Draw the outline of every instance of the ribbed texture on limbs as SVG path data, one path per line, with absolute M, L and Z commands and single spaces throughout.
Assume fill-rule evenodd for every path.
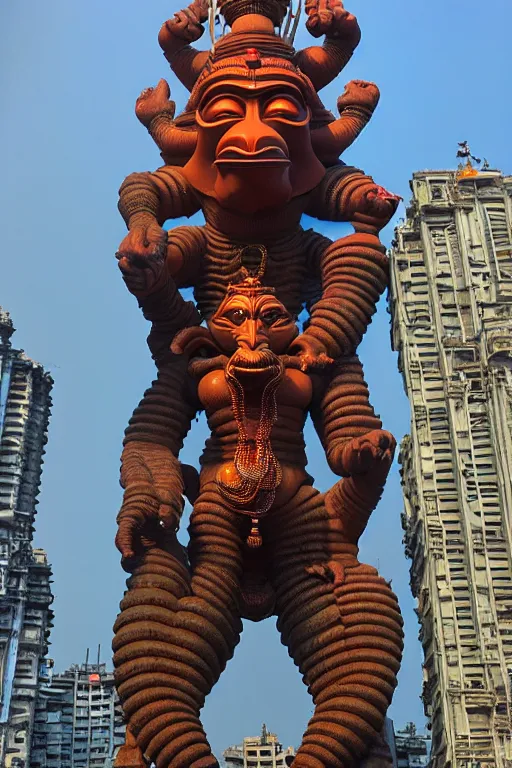
M 134 412 L 125 433 L 125 445 L 134 440 L 158 444 L 169 448 L 173 454 L 177 456 L 199 407 L 198 403 L 193 402 L 195 387 L 187 372 L 187 361 L 175 357 L 172 362 L 161 369 L 156 380 L 145 393 L 143 398 Z
M 127 226 L 129 226 L 130 218 L 134 215 L 143 213 L 156 218 L 159 208 L 159 199 L 157 191 L 155 187 L 151 182 L 151 174 L 147 172 L 141 173 L 132 173 L 124 180 L 119 190 L 119 197 L 118 208 Z
M 352 48 L 348 47 L 345 40 L 327 37 L 326 37 L 321 47 L 317 46 L 307 48 L 297 52 L 293 60 L 296 66 L 308 76 L 317 92 L 334 80 L 345 67 L 352 55 Z
M 351 222 L 357 232 L 365 232 L 376 235 L 382 228 L 388 224 L 396 210 L 400 198 L 391 194 L 375 183 L 372 177 L 366 175 L 360 170 L 350 166 L 336 166 L 327 169 L 325 176 L 315 192 L 315 196 L 306 212 L 321 219 L 332 221 L 346 221 Z
M 364 378 L 363 367 L 358 357 L 354 356 L 338 362 L 334 375 L 327 387 L 326 391 L 312 415 L 315 426 L 326 452 L 328 463 L 334 473 L 339 474 L 343 446 L 355 437 L 359 437 L 373 430 L 381 429 L 383 423 L 375 414 L 369 400 L 369 390 Z
M 164 283 L 157 291 L 142 299 L 138 299 L 145 318 L 151 322 L 151 330 L 147 338 L 147 342 L 153 358 L 158 368 L 172 357 L 169 347 L 176 333 L 183 328 L 201 324 L 201 318 L 193 302 L 185 301 L 179 292 L 173 279 L 168 275 Z
M 312 307 L 307 333 L 322 342 L 329 356 L 335 358 L 352 354 L 358 347 L 376 309 L 376 305 L 388 282 L 388 260 L 385 254 L 385 249 L 376 236 L 365 234 L 354 234 L 332 243 L 323 254 L 321 265 L 323 290 L 321 299 Z
M 184 490 L 184 484 L 179 462 L 168 448 L 152 443 L 133 441 L 125 445 L 122 456 L 121 485 L 125 490 L 122 506 L 117 518 L 119 526 L 116 542 L 121 551 L 131 548 L 131 525 L 142 531 L 148 521 L 156 521 L 158 516 L 167 518 L 170 524 L 176 526 L 179 521 L 183 507 L 182 495 Z
M 168 219 L 191 215 L 200 209 L 190 187 L 178 168 L 166 166 L 153 173 L 146 172 L 130 174 L 124 181 L 120 188 L 118 208 L 128 226 L 132 216 L 143 213 L 157 219 L 161 225 Z
M 183 328 L 200 324 L 201 318 L 194 304 L 183 299 L 177 287 L 187 283 L 187 277 L 192 276 L 196 279 L 206 247 L 206 240 L 203 227 L 194 226 L 182 226 L 171 230 L 168 234 L 167 257 L 167 267 L 171 274 L 160 289 L 147 297 L 138 300 L 145 318 L 152 324 L 147 340 L 153 358 L 158 368 L 171 360 L 170 346 L 176 333 Z
M 325 496 L 325 503 L 329 512 L 341 520 L 343 528 L 350 541 L 357 542 L 364 531 L 370 516 L 376 507 L 383 493 L 385 478 L 383 482 L 374 482 L 372 477 L 364 474 L 344 478 L 337 482 Z
M 403 645 L 402 621 L 396 598 L 388 585 L 372 567 L 359 564 L 356 558 L 357 548 L 348 542 L 340 520 L 332 517 L 323 503 L 324 497 L 311 488 L 304 486 L 294 500 L 275 516 L 271 542 L 275 567 L 273 582 L 277 596 L 278 627 L 293 659 L 301 671 L 315 704 L 315 710 L 293 764 L 295 768 L 350 768 L 358 766 L 380 734 L 396 683 Z M 269 540 L 271 532 L 264 532 L 265 540 Z
M 242 628 L 238 607 L 240 578 L 242 573 L 241 546 L 239 531 L 240 518 L 226 509 L 214 486 L 203 492 L 195 506 L 190 525 L 192 578 L 180 562 L 162 549 L 151 549 L 127 583 L 128 590 L 121 604 L 121 612 L 115 624 L 114 655 L 117 687 L 130 729 L 147 758 L 159 768 L 217 768 L 218 764 L 211 751 L 199 719 L 199 714 L 207 695 L 232 656 Z
M 168 233 L 167 258 L 168 268 L 176 283 L 180 288 L 192 286 L 198 279 L 207 247 L 207 240 L 204 226 L 192 226 L 186 225 L 173 228 Z

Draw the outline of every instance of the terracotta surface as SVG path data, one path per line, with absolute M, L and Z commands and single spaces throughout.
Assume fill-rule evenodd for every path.
M 340 73 L 360 40 L 359 26 L 339 2 L 327 0 L 306 3 L 307 27 L 315 37 L 325 36 L 323 45 L 295 52 L 289 41 L 291 28 L 286 0 L 220 0 L 219 8 L 231 29 L 206 53 L 189 45 L 201 36 L 209 8 L 197 1 L 163 25 L 158 40 L 175 74 L 192 91 L 186 109 L 177 119 L 166 81 L 140 95 L 135 109 L 160 149 L 165 164 L 154 173 L 132 173 L 121 186 L 119 208 L 130 230 L 117 254 L 124 279 L 152 326 L 148 341 L 159 374 L 135 411 L 125 435 L 121 479 L 125 491 L 116 542 L 130 577 L 115 627 L 114 658 L 118 688 L 128 723 L 127 743 L 118 755 L 116 767 L 211 768 L 216 765 L 199 719 L 200 709 L 237 645 L 244 617 L 257 621 L 276 614 L 278 629 L 314 700 L 315 710 L 293 764 L 297 768 L 330 768 L 387 763 L 380 733 L 396 682 L 402 647 L 402 622 L 395 595 L 374 568 L 357 562 L 357 543 L 381 495 L 396 444 L 374 413 L 356 351 L 388 281 L 387 256 L 377 234 L 393 215 L 398 200 L 361 171 L 338 160 L 370 118 L 380 95 L 375 85 L 353 80 L 338 101 L 338 121 L 323 106 L 317 92 Z M 315 490 L 307 472 L 303 428 L 310 413 L 332 471 L 342 478 L 326 495 Z M 194 419 L 204 409 L 211 433 L 200 461 L 201 472 L 179 463 L 179 451 Z M 303 212 L 325 221 L 351 221 L 355 233 L 334 242 L 299 225 Z M 175 539 L 185 495 L 193 505 L 186 551 Z M 202 210 L 206 224 L 162 230 L 164 222 Z M 184 301 L 178 288 L 193 287 L 195 303 Z M 300 333 L 296 318 L 305 309 L 308 319 Z M 273 28 L 282 24 L 288 38 L 281 38 Z

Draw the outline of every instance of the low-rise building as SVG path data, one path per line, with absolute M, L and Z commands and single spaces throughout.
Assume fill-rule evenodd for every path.
M 429 737 L 418 733 L 415 724 L 411 722 L 406 725 L 404 729 L 397 731 L 394 736 L 397 768 L 426 768 L 429 761 L 429 751 L 430 741 Z
M 284 768 L 291 764 L 291 759 L 296 754 L 292 746 L 284 749 L 276 734 L 269 733 L 264 723 L 259 737 L 246 737 L 241 745 L 232 746 L 225 750 L 223 754 L 226 768 Z

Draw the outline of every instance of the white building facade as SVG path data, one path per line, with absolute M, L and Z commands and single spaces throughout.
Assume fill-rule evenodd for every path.
M 416 173 L 411 184 L 413 196 L 405 222 L 398 227 L 392 252 L 390 301 L 394 350 L 399 351 L 399 365 L 411 406 L 411 432 L 401 445 L 402 478 L 405 501 L 404 521 L 406 553 L 412 559 L 411 588 L 417 600 L 424 656 L 424 705 L 432 730 L 432 768 L 510 768 L 512 761 L 511 687 L 512 679 L 512 568 L 511 564 L 512 490 L 512 179 L 496 171 L 477 172 L 468 165 L 463 171 L 429 171 Z

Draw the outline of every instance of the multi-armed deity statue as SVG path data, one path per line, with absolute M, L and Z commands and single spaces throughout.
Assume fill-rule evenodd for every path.
M 380 96 L 375 84 L 351 81 L 338 101 L 338 120 L 323 105 L 317 92 L 339 75 L 360 40 L 359 24 L 338 0 L 307 0 L 307 29 L 324 44 L 296 52 L 291 43 L 292 16 L 288 0 L 219 0 L 216 8 L 198 0 L 163 25 L 158 39 L 172 70 L 191 93 L 187 107 L 177 118 L 166 81 L 140 94 L 135 110 L 160 149 L 164 164 L 155 172 L 131 174 L 120 188 L 120 209 L 130 231 L 117 252 L 124 279 L 152 326 L 148 341 L 159 375 L 135 411 L 125 435 L 121 476 L 124 493 L 116 541 L 130 578 L 115 627 L 114 656 L 118 689 L 127 721 L 127 741 L 117 757 L 117 768 L 212 768 L 216 765 L 198 715 L 239 640 L 243 617 L 256 621 L 272 616 L 313 698 L 315 710 L 293 764 L 294 768 L 348 768 L 382 756 L 381 731 L 396 683 L 402 648 L 402 623 L 395 595 L 373 567 L 358 563 L 358 541 L 380 497 L 396 444 L 373 411 L 356 351 L 387 283 L 387 257 L 377 235 L 394 214 L 398 200 L 361 171 L 338 160 L 370 118 Z M 315 490 L 307 470 L 302 427 L 310 414 L 333 472 L 342 478 L 324 495 Z M 195 416 L 204 409 L 211 433 L 200 461 L 201 472 L 179 462 L 179 451 Z M 303 212 L 320 220 L 351 222 L 355 233 L 334 242 L 299 225 Z M 209 16 L 212 30 L 217 6 L 229 30 L 206 53 L 192 48 Z M 193 506 L 186 550 L 176 539 L 185 496 Z M 162 230 L 165 221 L 203 212 L 205 225 Z M 179 288 L 193 287 L 195 303 L 183 301 Z M 304 309 L 308 317 L 300 333 L 297 318 Z

